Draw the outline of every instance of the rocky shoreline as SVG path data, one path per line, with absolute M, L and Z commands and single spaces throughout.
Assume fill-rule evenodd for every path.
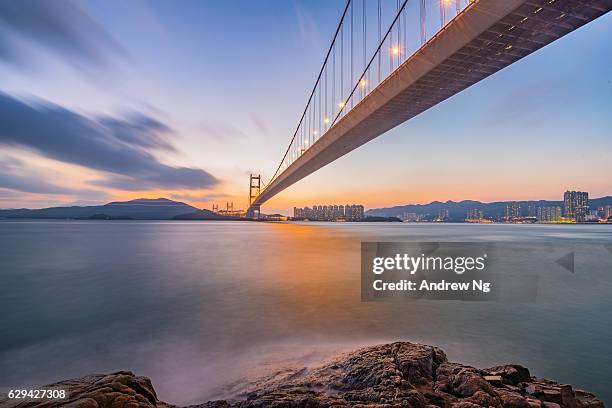
M 590 393 L 548 380 L 532 377 L 528 369 L 519 365 L 503 365 L 485 369 L 480 369 L 448 361 L 444 352 L 437 347 L 405 342 L 397 342 L 361 349 L 341 356 L 319 367 L 281 373 L 261 381 L 236 401 L 211 401 L 189 408 L 305 407 L 417 407 L 430 408 L 441 407 L 464 408 L 498 407 L 503 408 L 603 408 L 604 404 Z M 94 375 L 53 384 L 48 387 L 69 390 L 69 398 L 63 401 L 0 401 L 0 406 L 23 408 L 27 407 L 122 408 L 169 408 L 174 407 L 159 400 L 150 380 L 127 371 L 103 375 Z

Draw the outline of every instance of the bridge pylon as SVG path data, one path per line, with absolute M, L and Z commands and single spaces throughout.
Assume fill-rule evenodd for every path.
M 260 214 L 260 205 L 254 205 L 252 204 L 259 195 L 261 188 L 261 175 L 256 175 L 250 174 L 249 197 L 249 207 L 247 211 L 246 218 L 259 218 Z

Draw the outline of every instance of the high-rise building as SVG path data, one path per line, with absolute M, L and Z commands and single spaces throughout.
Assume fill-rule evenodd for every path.
M 294 218 L 306 219 L 316 221 L 334 221 L 343 220 L 356 221 L 364 218 L 364 205 L 313 205 L 312 209 L 308 207 L 300 208 L 294 207 Z
M 530 202 L 527 207 L 527 216 L 530 217 L 536 217 L 537 215 L 537 208 L 535 204 L 536 203 Z
M 585 221 L 588 214 L 589 208 L 588 192 L 572 191 L 566 191 L 564 194 L 564 216 L 578 221 Z
M 555 206 L 557 207 L 537 207 L 537 220 L 540 222 L 556 222 L 560 221 L 561 217 L 561 207 Z
M 362 205 L 350 205 L 348 204 L 344 206 L 344 216 L 346 220 L 351 221 L 355 221 L 360 220 L 364 218 L 364 206 Z
M 612 205 L 607 205 L 603 206 L 598 207 L 598 214 L 599 218 L 606 220 L 607 219 L 611 217 L 612 217 Z
M 438 216 L 438 220 L 440 221 L 444 221 L 449 220 L 449 210 L 447 209 L 441 209 L 439 212 Z
M 521 208 L 520 203 L 517 202 L 514 202 L 506 204 L 505 215 L 506 220 L 516 219 L 521 217 Z
M 402 215 L 402 219 L 405 221 L 409 222 L 413 222 L 421 220 L 422 217 L 416 213 L 412 212 L 407 212 Z
M 482 210 L 474 209 L 468 209 L 467 211 L 467 215 L 466 219 L 471 220 L 480 220 L 484 219 L 484 214 Z

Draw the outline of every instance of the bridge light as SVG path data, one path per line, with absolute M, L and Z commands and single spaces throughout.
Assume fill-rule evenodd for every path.
M 345 102 L 341 100 L 338 105 L 340 109 L 343 109 L 345 105 Z
M 318 131 L 316 130 L 314 130 L 313 133 L 315 136 L 318 135 Z M 305 142 L 308 143 L 308 140 Z
M 324 120 L 324 122 L 325 124 L 329 124 L 330 123 L 330 119 L 326 117 Z
M 400 50 L 399 46 L 393 46 L 391 49 L 391 53 L 394 55 L 399 55 L 400 51 Z
M 362 78 L 359 83 L 362 88 L 364 88 L 367 84 L 367 80 L 366 82 L 365 78 Z

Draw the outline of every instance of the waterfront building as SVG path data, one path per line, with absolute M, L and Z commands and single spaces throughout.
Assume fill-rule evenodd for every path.
M 414 222 L 419 221 L 423 218 L 421 216 L 416 213 L 412 212 L 405 212 L 401 217 L 403 221 L 408 222 Z
M 513 202 L 506 204 L 505 215 L 505 219 L 508 220 L 517 219 L 521 217 L 521 208 L 520 203 L 516 202 Z
M 355 221 L 360 220 L 364 218 L 364 206 L 362 205 L 348 205 L 348 203 L 345 207 L 345 219 L 349 221 Z
M 468 209 L 466 219 L 469 220 L 479 220 L 484 219 L 484 214 L 482 210 L 474 209 Z
M 537 208 L 535 203 L 531 202 L 529 202 L 527 208 L 527 216 L 530 217 L 537 217 Z
M 364 205 L 313 205 L 312 208 L 307 207 L 301 208 L 294 207 L 294 218 L 311 220 L 316 221 L 342 221 L 340 220 L 355 221 L 360 220 L 364 218 Z
M 564 216 L 567 218 L 573 219 L 577 221 L 585 221 L 588 214 L 589 209 L 589 205 L 588 192 L 574 191 L 566 191 L 564 194 Z
M 599 221 L 600 218 L 597 210 L 589 210 L 588 214 L 586 216 L 585 220 L 588 221 L 592 222 L 595 221 Z
M 601 219 L 605 220 L 611 217 L 612 217 L 612 205 L 606 205 L 604 206 L 600 206 L 598 209 L 598 215 Z
M 537 218 L 538 222 L 559 222 L 561 219 L 561 207 L 557 206 L 553 207 L 537 207 Z
M 449 220 L 449 210 L 447 209 L 441 209 L 439 212 L 438 217 L 438 221 L 445 221 Z

